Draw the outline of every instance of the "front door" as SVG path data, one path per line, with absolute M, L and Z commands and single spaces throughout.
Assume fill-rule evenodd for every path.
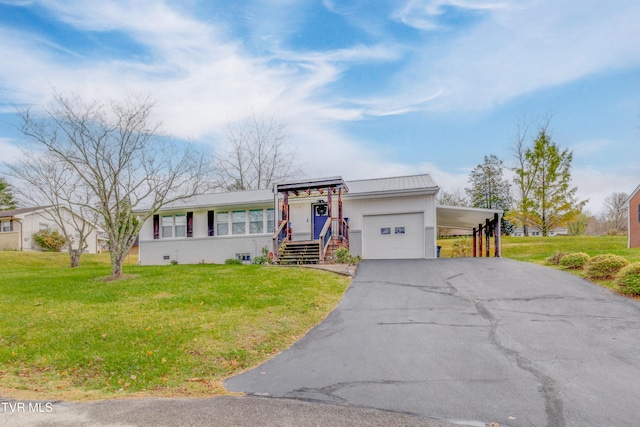
M 313 241 L 318 239 L 328 217 L 328 206 L 325 202 L 320 204 L 313 204 L 312 207 L 313 229 Z

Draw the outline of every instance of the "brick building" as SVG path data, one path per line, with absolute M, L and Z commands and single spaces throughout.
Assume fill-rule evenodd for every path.
M 628 247 L 633 248 L 640 247 L 640 184 L 631 194 L 627 200 L 628 208 Z

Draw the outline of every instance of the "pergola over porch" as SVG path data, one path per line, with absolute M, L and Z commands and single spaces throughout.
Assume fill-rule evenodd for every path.
M 317 244 L 319 252 L 319 262 L 324 262 L 330 251 L 338 247 L 349 247 L 348 236 L 348 223 L 343 216 L 343 210 L 342 195 L 348 192 L 348 187 L 342 177 L 320 178 L 281 183 L 274 185 L 274 206 L 278 225 L 273 238 L 273 254 L 277 262 L 285 247 L 292 239 L 291 219 L 289 201 L 293 198 L 312 198 L 326 197 L 327 209 L 327 218 L 317 240 L 310 241 L 306 244 Z

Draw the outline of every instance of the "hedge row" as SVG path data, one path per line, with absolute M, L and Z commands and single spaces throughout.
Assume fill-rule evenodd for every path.
M 608 280 L 615 279 L 620 291 L 629 295 L 640 295 L 640 262 L 631 264 L 627 259 L 621 256 L 612 254 L 605 254 L 592 257 L 585 253 L 579 252 L 578 253 L 564 254 L 558 253 L 548 258 L 548 262 L 556 265 L 560 265 L 565 268 L 574 270 L 585 269 L 585 276 L 590 279 L 601 280 Z

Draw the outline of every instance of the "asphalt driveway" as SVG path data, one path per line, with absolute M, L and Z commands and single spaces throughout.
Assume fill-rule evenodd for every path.
M 291 348 L 257 368 L 227 380 L 227 389 L 256 395 L 379 409 L 467 425 L 482 426 L 494 422 L 502 426 L 631 426 L 640 424 L 640 304 L 564 272 L 507 259 L 438 259 L 427 260 L 365 261 L 359 267 L 352 285 L 339 305 L 326 320 Z

